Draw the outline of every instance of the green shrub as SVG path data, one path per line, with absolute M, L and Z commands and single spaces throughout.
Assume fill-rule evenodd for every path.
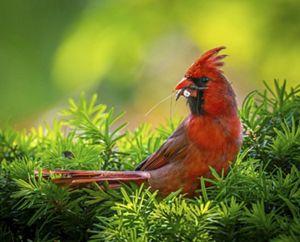
M 217 174 L 213 169 L 214 179 L 200 179 L 201 195 L 192 199 L 186 198 L 178 192 L 170 194 L 167 198 L 161 198 L 143 186 L 125 185 L 120 190 L 110 190 L 96 184 L 75 190 L 70 188 L 60 187 L 43 178 L 41 174 L 35 176 L 34 171 L 44 168 L 53 169 L 131 170 L 141 161 L 157 149 L 176 127 L 179 121 L 170 121 L 154 131 L 149 125 L 144 125 L 133 131 L 125 131 L 126 124 L 119 122 L 122 115 L 115 115 L 113 109 L 108 110 L 105 105 L 96 104 L 96 95 L 88 102 L 83 94 L 79 101 L 70 100 L 69 108 L 61 113 L 63 117 L 49 125 L 27 131 L 17 132 L 9 128 L 0 132 L 0 241 L 153 241 L 300 241 L 300 105 L 299 86 L 288 91 L 285 82 L 281 85 L 276 81 L 274 91 L 267 84 L 265 92 L 254 92 L 248 95 L 240 111 L 240 115 L 244 125 L 244 144 L 240 154 L 227 175 Z M 211 186 L 205 187 L 205 181 L 211 182 Z

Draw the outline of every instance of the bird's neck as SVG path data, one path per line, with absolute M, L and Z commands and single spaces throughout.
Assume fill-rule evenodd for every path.
M 188 97 L 187 101 L 192 115 L 197 116 L 207 115 L 212 117 L 233 116 L 237 116 L 237 106 L 234 93 L 232 88 L 227 81 L 222 83 L 224 85 L 212 85 L 206 90 L 199 90 L 197 97 Z
M 204 115 L 215 116 L 225 116 L 229 115 L 231 116 L 237 114 L 237 105 L 235 100 L 233 96 L 229 95 L 223 96 L 219 98 L 217 97 L 212 97 L 209 101 L 208 99 L 210 98 L 203 98 L 203 94 L 201 94 L 196 97 L 192 97 L 187 100 L 191 113 L 194 116 L 200 116 Z

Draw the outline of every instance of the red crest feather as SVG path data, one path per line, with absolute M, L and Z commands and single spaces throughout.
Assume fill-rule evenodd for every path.
M 224 65 L 223 59 L 228 55 L 218 55 L 218 53 L 222 50 L 226 48 L 227 47 L 222 46 L 210 50 L 206 52 L 194 63 L 192 65 L 187 72 L 187 75 L 193 76 L 197 76 L 201 73 L 198 72 L 204 73 L 202 72 L 209 71 L 214 71 L 221 72 L 223 71 L 219 69 Z

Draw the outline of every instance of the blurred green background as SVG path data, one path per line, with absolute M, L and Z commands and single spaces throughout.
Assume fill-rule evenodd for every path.
M 226 61 L 225 72 L 233 84 L 240 103 L 248 91 L 262 87 L 262 79 L 272 83 L 274 77 L 281 80 L 287 79 L 290 86 L 299 83 L 300 23 L 300 1 L 211 1 L 191 0 L 185 1 L 171 0 L 105 0 L 97 1 L 65 0 L 23 1 L 11 0 L 0 2 L 0 127 L 9 124 L 19 127 L 27 127 L 52 118 L 58 109 L 66 104 L 67 97 L 78 97 L 80 92 L 84 90 L 87 94 L 98 92 L 101 102 L 127 113 L 124 119 L 130 121 L 130 127 L 135 127 L 137 123 L 148 122 L 156 123 L 175 115 L 183 115 L 186 109 L 183 100 L 176 103 L 169 100 L 163 103 L 149 115 L 144 116 L 150 108 L 162 99 L 169 95 L 188 67 L 205 50 L 221 45 L 227 46 L 226 52 L 229 56 Z

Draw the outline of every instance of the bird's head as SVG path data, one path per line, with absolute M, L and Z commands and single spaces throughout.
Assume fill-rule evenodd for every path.
M 231 107 L 236 108 L 235 96 L 229 83 L 224 76 L 222 70 L 220 69 L 224 64 L 223 59 L 228 55 L 219 55 L 217 54 L 226 47 L 217 47 L 206 52 L 194 63 L 190 67 L 180 82 L 176 86 L 177 93 L 176 100 L 182 95 L 186 98 L 192 113 L 196 115 L 201 115 L 205 113 L 218 114 L 225 111 L 221 109 Z

